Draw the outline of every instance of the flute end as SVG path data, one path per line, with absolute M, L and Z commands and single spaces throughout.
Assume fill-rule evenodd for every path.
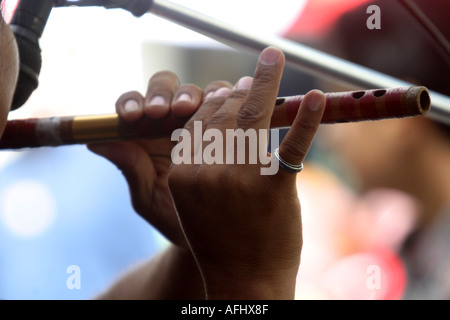
M 423 114 L 429 111 L 429 110 L 431 106 L 431 100 L 429 92 L 427 88 L 423 87 L 419 97 L 419 103 L 422 113 Z

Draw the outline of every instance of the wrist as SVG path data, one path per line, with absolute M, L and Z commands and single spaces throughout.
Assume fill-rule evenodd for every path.
M 204 277 L 206 296 L 208 300 L 291 300 L 295 298 L 295 291 L 297 270 L 277 275 L 259 277 L 255 277 L 254 275 L 240 276 L 233 275 L 231 276 L 219 275 Z

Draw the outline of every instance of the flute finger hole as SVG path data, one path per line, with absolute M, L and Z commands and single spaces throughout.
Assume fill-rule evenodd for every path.
M 358 99 L 362 98 L 365 94 L 365 92 L 363 91 L 357 91 L 353 93 L 352 96 L 354 99 Z
M 386 90 L 382 89 L 380 90 L 376 90 L 373 92 L 373 96 L 377 97 L 381 97 L 386 94 Z
M 284 98 L 277 98 L 276 101 L 275 106 L 276 106 L 280 105 L 284 103 L 286 99 Z

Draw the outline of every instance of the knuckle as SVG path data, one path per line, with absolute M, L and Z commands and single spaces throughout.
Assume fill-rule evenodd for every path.
M 181 86 L 180 87 L 178 90 L 179 93 L 192 92 L 201 92 L 201 88 L 194 84 L 188 83 L 190 84 L 185 84 Z
M 226 97 L 213 97 L 204 102 L 200 108 L 204 110 L 208 110 L 215 111 L 219 110 L 221 106 L 225 103 L 226 99 Z
M 120 95 L 121 96 L 117 99 L 117 103 L 122 103 L 130 99 L 134 99 L 138 101 L 142 99 L 142 95 L 137 91 L 130 91 L 125 93 L 124 93 Z
M 232 88 L 232 84 L 230 82 L 226 81 L 212 81 L 214 82 L 210 82 L 205 88 L 205 93 L 211 92 L 223 87 Z
M 163 95 L 168 92 L 174 92 L 178 89 L 179 85 L 179 81 L 177 76 L 173 72 L 169 71 L 161 71 L 154 74 L 149 80 L 147 87 L 147 95 L 153 95 L 154 93 L 163 94 Z
M 247 103 L 242 106 L 239 110 L 237 114 L 237 118 L 238 124 L 241 124 L 252 123 L 260 121 L 265 118 L 266 114 L 266 111 L 260 108 L 258 103 L 250 102 L 252 103 Z
M 228 97 L 228 99 L 236 101 L 243 101 L 247 98 L 248 94 L 248 91 L 244 90 L 232 90 Z
M 320 123 L 314 119 L 306 118 L 302 119 L 301 125 L 303 130 L 304 131 L 313 134 L 316 132 Z
M 274 73 L 272 69 L 270 68 L 264 67 L 266 68 L 260 68 L 256 70 L 254 77 L 254 86 L 257 88 L 264 90 L 265 88 L 269 88 L 273 87 L 274 82 L 276 82 L 277 77 L 274 77 Z
M 164 71 L 155 72 L 157 73 L 153 74 L 149 80 L 149 83 L 162 80 L 174 80 L 178 82 L 178 78 L 174 72 L 167 70 L 162 70 Z
M 236 178 L 232 166 L 224 165 L 220 165 L 212 167 L 206 164 L 202 164 L 199 168 L 197 172 L 197 185 L 202 191 L 206 193 L 211 194 L 217 193 L 222 194 L 228 190 L 234 190 L 236 186 L 240 180 Z
M 219 125 L 223 123 L 226 118 L 227 120 L 227 116 L 225 113 L 221 112 L 216 112 L 215 114 L 211 116 L 208 120 L 208 125 L 210 126 L 214 126 Z

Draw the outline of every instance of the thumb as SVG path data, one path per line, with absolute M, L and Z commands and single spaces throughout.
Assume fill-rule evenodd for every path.
M 309 150 L 321 121 L 325 109 L 326 101 L 325 95 L 319 90 L 312 90 L 306 94 L 302 101 L 295 119 L 279 148 L 279 156 L 285 161 L 294 165 L 300 165 L 304 160 Z M 281 170 L 279 170 L 285 172 L 287 171 Z

